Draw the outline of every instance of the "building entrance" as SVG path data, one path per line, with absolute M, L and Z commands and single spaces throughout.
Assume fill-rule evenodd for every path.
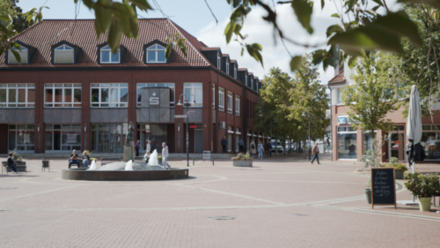
M 194 135 L 194 152 L 197 153 L 203 153 L 203 130 L 201 129 L 195 129 Z

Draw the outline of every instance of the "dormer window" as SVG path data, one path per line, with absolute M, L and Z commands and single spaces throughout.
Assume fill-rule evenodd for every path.
M 62 45 L 54 49 L 55 50 L 54 63 L 59 64 L 73 64 L 74 62 L 74 49 L 69 46 L 65 45 Z
M 147 48 L 147 52 L 146 54 L 147 58 L 146 59 L 147 63 L 166 63 L 166 58 L 165 56 L 166 48 L 160 45 L 157 45 L 157 44 Z
M 234 66 L 234 78 L 237 79 L 237 67 Z
M 253 90 L 254 89 L 253 80 L 251 77 L 250 82 L 250 86 Z
M 229 74 L 229 62 L 226 58 L 226 74 Z
M 106 63 L 120 63 L 120 49 L 114 54 L 111 50 L 111 49 L 108 45 L 101 48 L 100 55 L 101 63 L 105 64 Z
M 28 49 L 20 45 L 21 51 L 18 49 L 14 47 L 11 49 L 13 50 L 19 54 L 21 60 L 21 64 L 27 64 L 28 62 Z M 12 51 L 8 51 L 8 64 L 19 64 L 18 60 L 17 60 Z
M 246 74 L 245 77 L 245 85 L 247 85 L 247 81 L 248 81 L 247 78 L 248 80 L 248 76 Z
M 221 69 L 221 58 L 220 53 L 217 53 L 217 68 L 220 69 Z

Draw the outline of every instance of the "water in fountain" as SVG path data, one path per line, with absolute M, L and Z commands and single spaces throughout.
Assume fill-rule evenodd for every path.
M 149 159 L 148 166 L 159 165 L 158 162 L 157 156 L 158 156 L 157 150 L 155 149 L 152 154 L 151 154 Z
M 92 160 L 92 162 L 90 168 L 87 170 L 96 170 L 97 169 L 95 160 Z
M 126 164 L 125 168 L 126 172 L 127 170 L 131 170 L 132 172 L 133 168 L 133 164 L 132 160 L 129 160 Z

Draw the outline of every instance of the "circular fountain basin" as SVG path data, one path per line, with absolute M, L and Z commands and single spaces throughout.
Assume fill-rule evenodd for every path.
M 189 178 L 188 169 L 172 168 L 168 170 L 164 170 L 161 166 L 156 165 L 148 166 L 144 163 L 133 163 L 133 170 L 125 170 L 126 162 L 114 162 L 106 165 L 95 170 L 87 170 L 86 168 L 72 169 L 66 169 L 62 170 L 62 179 L 73 180 L 109 181 L 133 181 L 156 180 L 168 180 Z

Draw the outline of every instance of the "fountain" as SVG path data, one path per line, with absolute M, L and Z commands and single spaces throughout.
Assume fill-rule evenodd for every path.
M 135 158 L 127 160 L 129 162 L 113 162 L 97 168 L 94 160 L 89 169 L 85 168 L 66 169 L 62 170 L 62 179 L 83 180 L 100 180 L 104 181 L 111 180 L 119 180 L 123 181 L 128 180 L 160 180 L 177 179 L 188 178 L 188 169 L 172 168 L 169 170 L 165 170 L 162 166 L 158 164 L 158 160 L 157 158 L 158 154 L 156 150 L 154 150 L 150 157 L 148 164 L 141 162 L 133 162 Z M 130 158 L 130 154 L 133 154 L 131 148 L 134 146 L 127 146 L 124 150 L 124 158 Z M 130 128 L 128 137 L 132 137 L 134 129 Z

